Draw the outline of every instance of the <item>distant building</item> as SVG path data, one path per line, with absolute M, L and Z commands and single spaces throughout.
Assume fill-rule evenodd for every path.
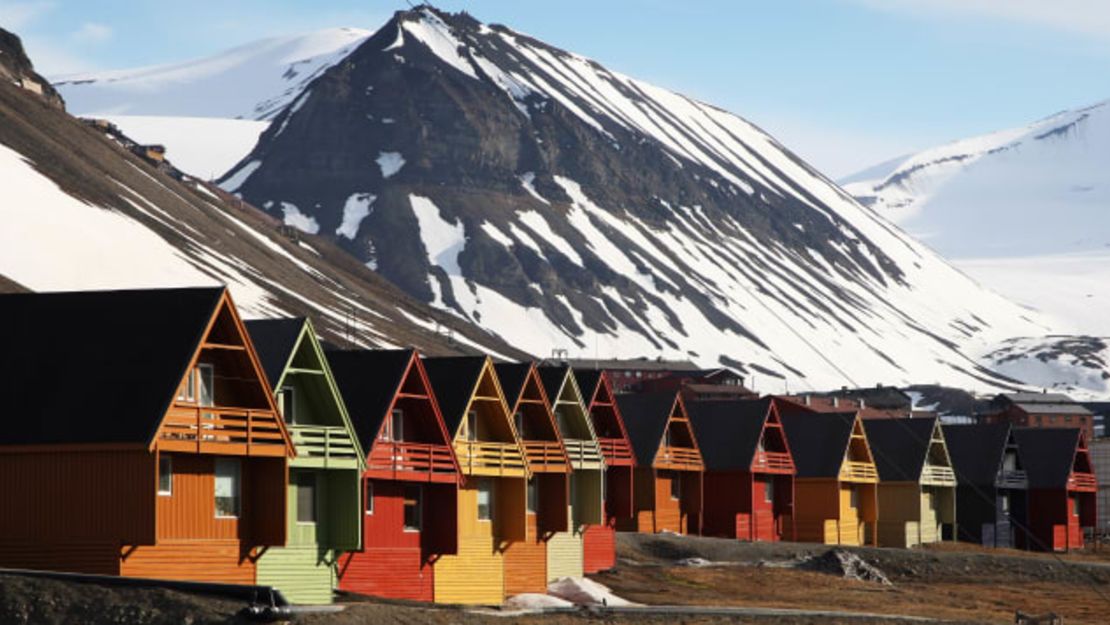
M 1092 442 L 1089 447 L 1091 462 L 1098 482 L 1097 499 L 1096 507 L 1097 511 L 1096 531 L 1101 534 L 1110 533 L 1110 438 L 1103 438 Z
M 843 388 L 838 391 L 788 395 L 781 398 L 804 406 L 816 412 L 858 412 L 863 419 L 923 417 L 932 417 L 937 416 L 931 411 L 913 411 L 913 401 L 910 396 L 897 388 L 878 385 L 874 387 L 853 389 Z
M 651 359 L 642 357 L 633 359 L 568 359 L 563 361 L 574 369 L 589 370 L 599 370 L 608 372 L 614 393 L 624 393 L 634 391 L 642 381 L 666 377 L 679 372 L 698 372 L 702 369 L 689 360 L 665 360 L 661 358 Z
M 744 377 L 729 369 L 718 369 L 676 372 L 665 376 L 645 379 L 633 386 L 632 390 L 639 392 L 648 392 L 681 390 L 684 401 L 728 400 L 733 399 L 754 399 L 759 395 L 746 387 Z
M 1017 427 L 1076 428 L 1082 429 L 1087 441 L 1094 440 L 1094 414 L 1083 405 L 1060 393 L 1034 393 L 1022 392 L 999 394 L 992 399 L 986 411 L 979 415 L 979 421 L 986 423 L 1008 422 Z

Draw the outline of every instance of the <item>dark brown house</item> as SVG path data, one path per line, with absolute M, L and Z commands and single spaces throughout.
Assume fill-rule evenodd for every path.
M 991 401 L 987 411 L 978 416 L 981 423 L 1009 423 L 1015 427 L 1054 428 L 1077 428 L 1083 431 L 1086 440 L 1092 440 L 1094 436 L 1094 415 L 1083 405 L 1060 393 L 1000 393 Z

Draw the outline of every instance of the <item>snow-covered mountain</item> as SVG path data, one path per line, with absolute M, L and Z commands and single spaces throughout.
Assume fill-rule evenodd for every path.
M 275 117 L 255 148 L 220 184 L 297 228 L 326 236 L 414 296 L 478 325 L 535 355 L 566 348 L 572 354 L 686 356 L 706 365 L 727 364 L 750 373 L 761 390 L 930 381 L 981 388 L 1010 383 L 979 366 L 974 358 L 1008 337 L 1042 335 L 1047 330 L 1036 315 L 983 288 L 871 209 L 867 209 L 750 122 L 725 111 L 612 71 L 595 62 L 502 27 L 424 8 L 400 13 L 341 61 L 324 72 Z
M 0 103 L 0 276 L 0 290 L 63 290 L 159 287 L 227 284 L 246 316 L 309 315 L 332 342 L 382 346 L 417 345 L 429 351 L 447 354 L 479 348 L 511 355 L 520 353 L 470 325 L 411 299 L 327 241 L 309 236 L 289 236 L 277 221 L 245 203 L 194 179 L 177 179 L 130 153 L 111 135 L 68 116 L 46 82 L 35 74 L 13 35 L 0 31 Z
M 876 166 L 842 181 L 845 189 L 863 203 L 922 239 L 950 258 L 1008 257 L 1104 250 L 1110 242 L 1110 136 L 1110 101 L 1063 112 L 1028 125 L 957 141 Z

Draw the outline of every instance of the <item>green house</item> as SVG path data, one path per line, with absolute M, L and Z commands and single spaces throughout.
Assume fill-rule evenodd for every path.
M 276 398 L 296 450 L 296 456 L 289 464 L 287 509 L 288 537 L 286 547 L 270 547 L 257 560 L 257 584 L 275 586 L 291 602 L 301 604 L 331 603 L 336 579 L 336 564 L 341 553 L 360 549 L 362 515 L 360 478 L 365 466 L 365 458 L 312 325 L 306 318 L 247 321 L 246 325 Z

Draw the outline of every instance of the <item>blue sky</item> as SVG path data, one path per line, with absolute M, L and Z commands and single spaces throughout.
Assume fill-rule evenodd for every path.
M 535 0 L 443 0 L 436 5 L 449 10 L 465 9 L 483 21 L 498 22 L 595 59 L 609 67 L 729 109 L 764 127 L 831 176 L 840 176 L 885 159 L 957 138 L 1026 123 L 1060 110 L 1110 98 L 1110 0 L 565 0 L 543 2 Z M 191 0 L 183 3 L 130 0 L 0 0 L 0 25 L 21 34 L 40 70 L 48 74 L 127 67 L 183 60 L 210 54 L 256 38 L 334 26 L 377 27 L 405 2 L 370 0 Z

